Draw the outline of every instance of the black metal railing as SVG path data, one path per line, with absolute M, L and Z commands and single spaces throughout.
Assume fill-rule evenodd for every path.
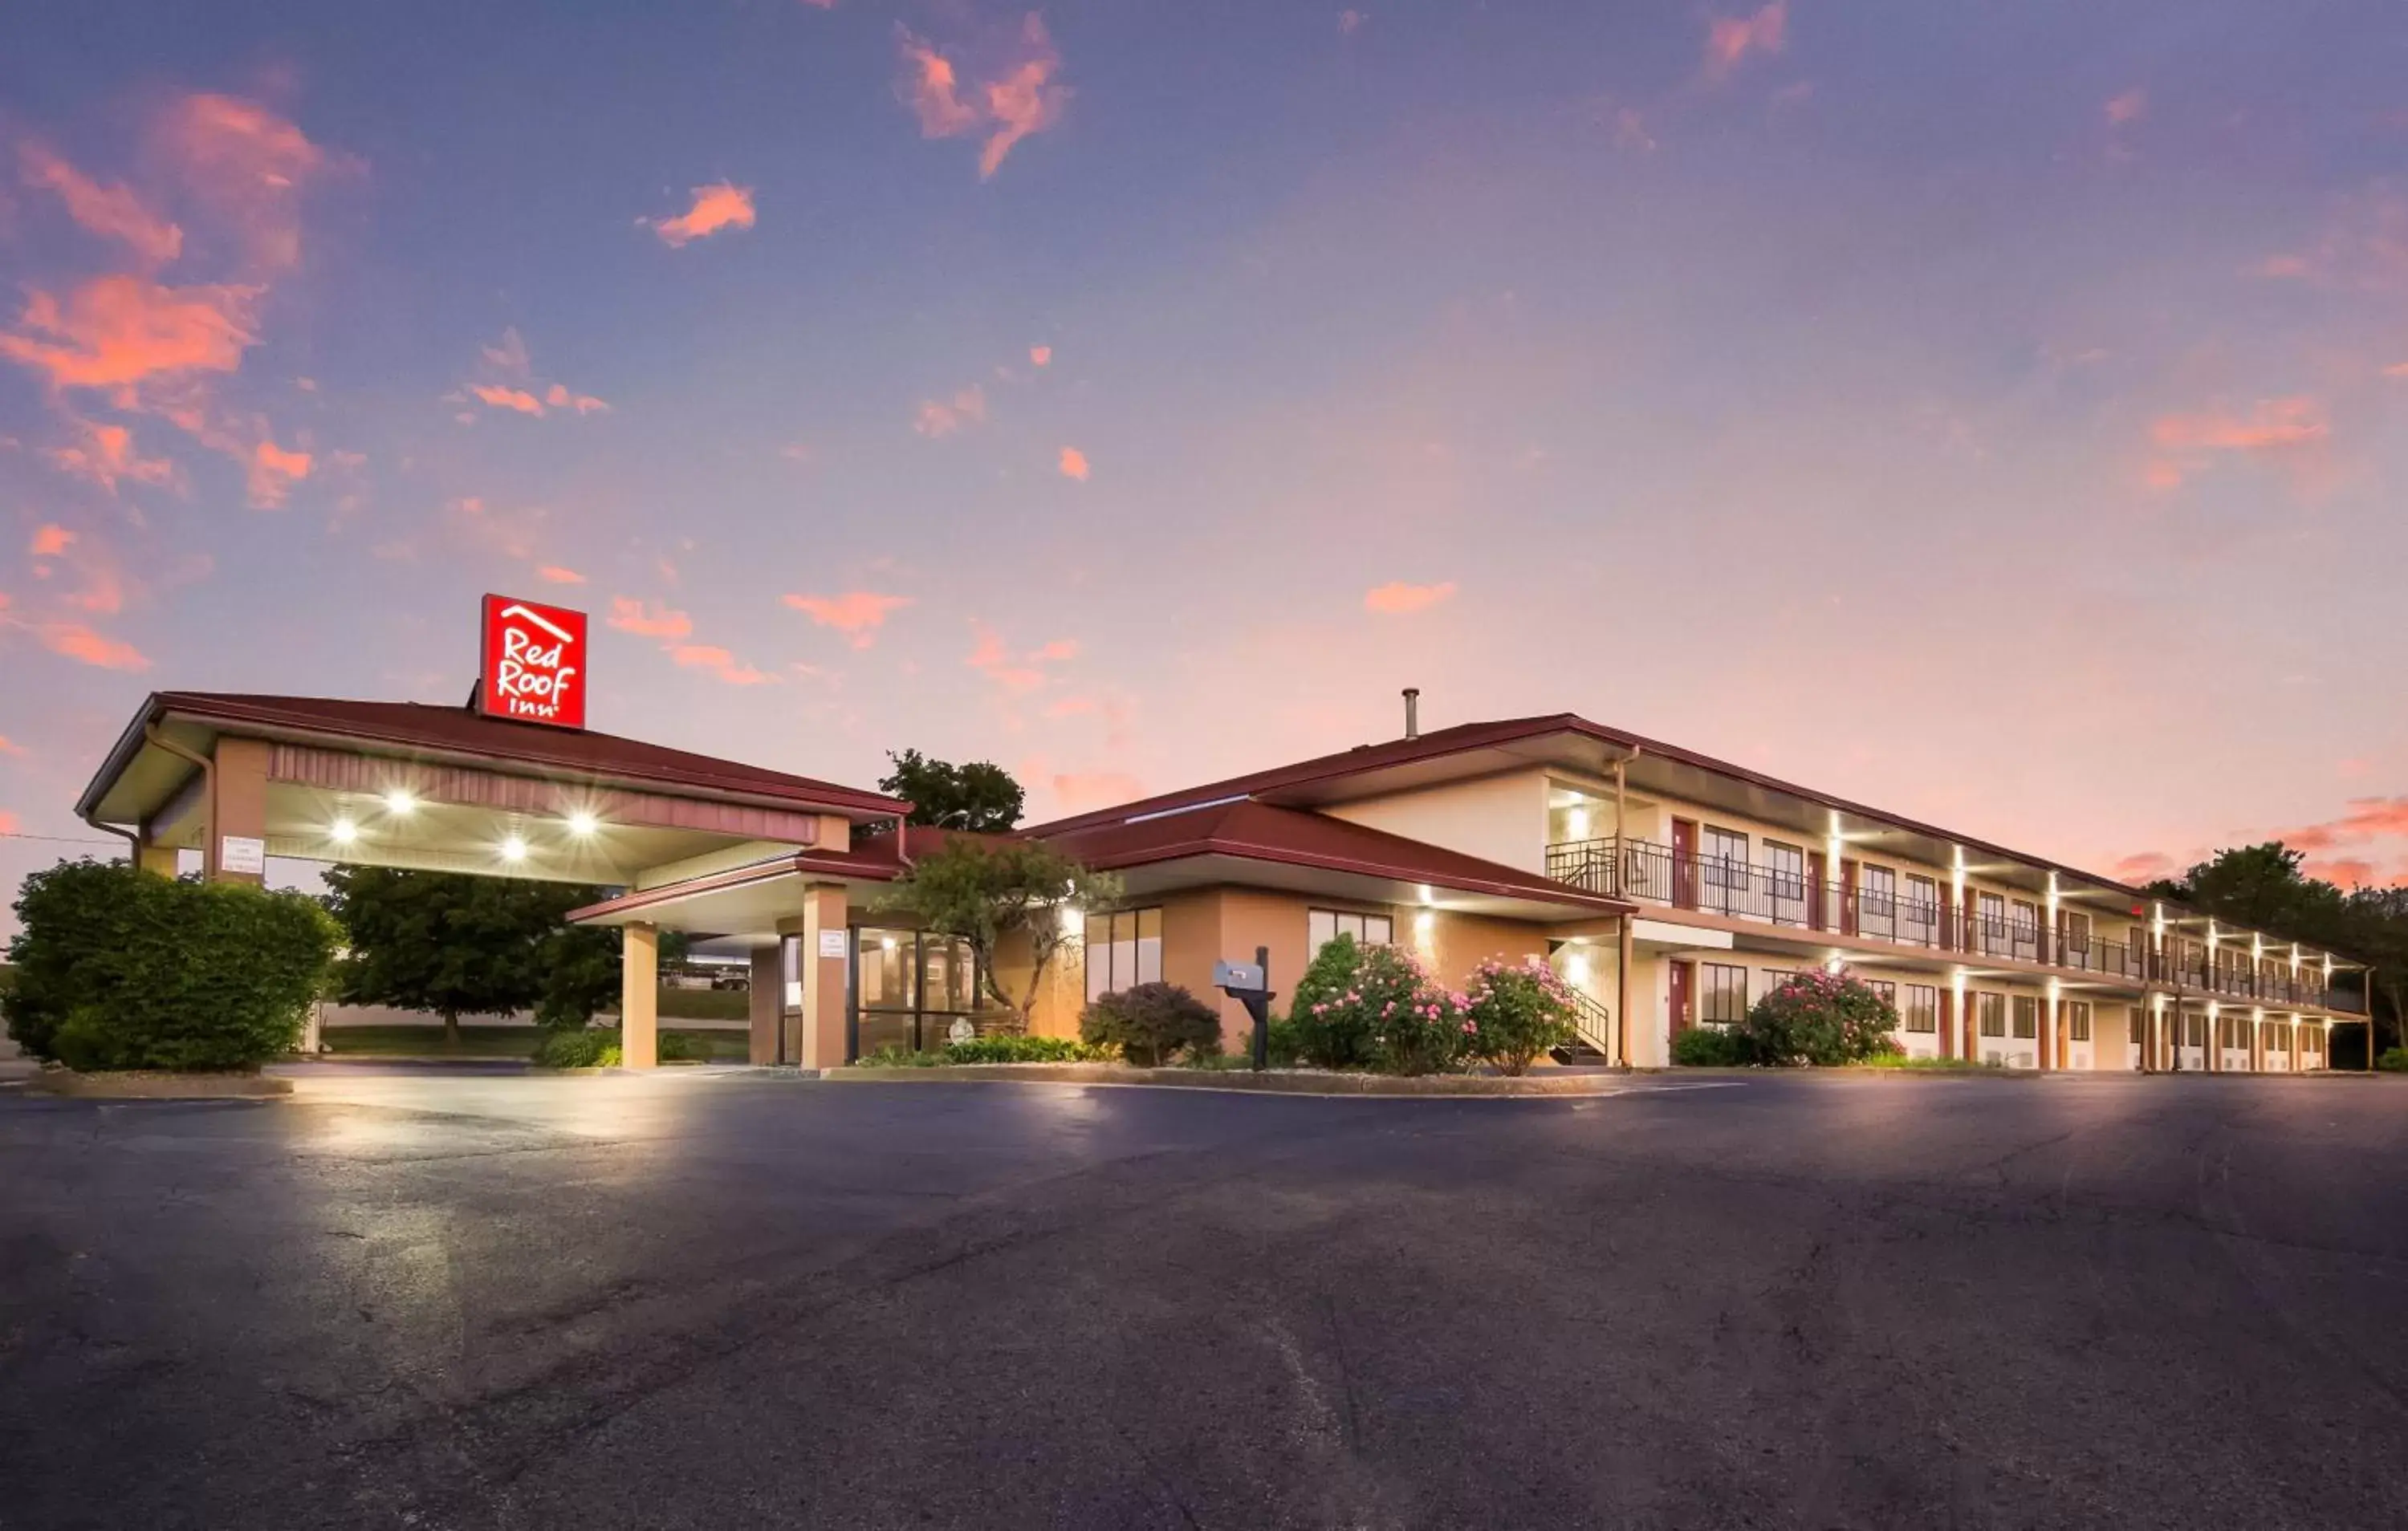
M 1590 892 L 1784 927 L 1824 931 L 1918 948 L 2014 959 L 2140 982 L 2157 983 L 2266 1003 L 2308 1006 L 2362 1014 L 2362 997 L 2329 987 L 2318 975 L 2271 974 L 2150 951 L 2144 941 L 2119 942 L 2050 930 L 2037 920 L 1979 909 L 1948 909 L 1938 902 L 1807 878 L 1796 870 L 1690 852 L 1656 842 L 1610 837 L 1549 845 L 1545 866 L 1549 877 Z

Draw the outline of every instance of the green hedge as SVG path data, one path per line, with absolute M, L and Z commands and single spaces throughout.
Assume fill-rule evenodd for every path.
M 614 1067 L 623 1066 L 622 1037 L 619 1029 L 589 1027 L 554 1030 L 545 1035 L 531 1057 L 538 1066 L 552 1068 Z M 660 1030 L 655 1037 L 655 1059 L 662 1063 L 710 1061 L 710 1045 L 689 1034 Z
M 0 1001 L 9 1033 L 29 1053 L 85 1070 L 136 1069 L 194 1070 L 250 1068 L 294 1050 L 311 1005 L 324 990 L 339 933 L 317 902 L 296 893 L 266 891 L 244 884 L 175 880 L 131 867 L 83 860 L 28 875 L 15 907 L 21 929 L 7 950 L 18 981 Z

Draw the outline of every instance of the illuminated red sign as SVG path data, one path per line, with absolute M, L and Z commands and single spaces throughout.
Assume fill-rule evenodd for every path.
M 580 729 L 585 724 L 587 617 L 581 612 L 490 594 L 483 597 L 482 647 L 478 708 L 484 715 Z

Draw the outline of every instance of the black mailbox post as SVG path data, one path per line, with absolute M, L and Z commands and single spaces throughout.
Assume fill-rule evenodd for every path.
M 1256 1072 L 1267 1068 L 1268 1005 L 1275 995 L 1268 987 L 1268 948 L 1257 947 L 1253 963 L 1215 962 L 1213 984 L 1243 1005 L 1254 1021 L 1252 1068 Z

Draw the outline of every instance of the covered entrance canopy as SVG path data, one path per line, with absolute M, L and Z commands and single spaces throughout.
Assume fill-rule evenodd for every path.
M 603 734 L 512 721 L 463 708 L 235 694 L 154 693 L 124 731 L 78 803 L 85 822 L 127 837 L 138 865 L 172 875 L 179 850 L 197 850 L 208 879 L 259 881 L 268 856 L 602 884 L 629 893 L 745 877 L 766 867 L 811 880 L 815 912 L 843 931 L 843 883 L 881 873 L 854 846 L 861 827 L 901 819 L 910 805 L 880 794 Z M 636 911 L 626 920 L 624 1051 L 631 1066 L 652 1062 L 656 921 Z M 704 928 L 774 941 L 774 929 L 752 931 L 731 905 L 732 924 Z M 842 972 L 834 977 L 840 1017 Z

